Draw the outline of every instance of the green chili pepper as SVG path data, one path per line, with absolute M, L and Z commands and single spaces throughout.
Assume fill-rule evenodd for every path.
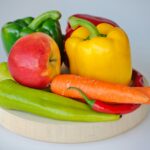
M 4 80 L 0 82 L 0 105 L 1 107 L 9 109 L 22 111 L 27 112 L 41 116 L 59 120 L 74 121 L 89 122 L 93 122 L 114 121 L 120 119 L 120 115 L 106 114 L 102 113 L 98 113 L 91 110 L 87 105 L 80 102 L 75 101 L 71 99 L 64 97 L 51 93 L 35 89 L 28 88 L 21 85 L 12 80 Z
M 19 19 L 13 22 L 9 22 L 5 24 L 2 28 L 1 32 L 3 44 L 7 53 L 9 53 L 14 43 L 21 37 L 34 32 L 43 32 L 49 35 L 55 40 L 59 47 L 61 54 L 63 60 L 63 37 L 59 22 L 59 20 L 61 16 L 60 12 L 53 10 L 55 11 L 49 11 L 45 13 L 42 14 L 34 19 L 33 17 L 28 17 L 21 19 Z

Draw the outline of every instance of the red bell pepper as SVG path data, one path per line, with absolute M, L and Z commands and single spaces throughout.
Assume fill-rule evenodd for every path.
M 144 86 L 144 82 L 142 74 L 141 74 L 135 70 L 133 70 L 132 75 L 132 82 L 133 80 L 132 86 L 134 86 L 139 87 Z
M 139 105 L 141 104 L 111 104 L 95 100 L 92 100 L 88 99 L 88 97 L 79 89 L 75 87 L 71 87 L 68 89 L 73 89 L 77 90 L 81 94 L 88 105 L 94 110 L 98 112 L 108 113 L 113 114 L 126 114 L 134 111 L 141 106 Z M 144 84 L 143 83 L 143 76 L 139 73 L 137 71 L 133 70 L 133 85 L 131 86 L 135 85 L 133 86 L 139 86 L 137 87 L 141 86 L 141 88 Z

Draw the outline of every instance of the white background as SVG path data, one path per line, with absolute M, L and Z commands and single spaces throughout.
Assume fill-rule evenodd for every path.
M 65 31 L 67 17 L 75 13 L 86 13 L 100 16 L 108 18 L 113 20 L 119 24 L 127 33 L 129 37 L 132 51 L 132 59 L 133 67 L 137 69 L 142 72 L 150 82 L 150 45 L 149 39 L 150 31 L 150 1 L 148 0 L 99 0 L 37 0 L 0 0 L 0 27 L 6 22 L 12 20 L 28 16 L 36 16 L 43 12 L 50 10 L 58 10 L 62 12 L 62 17 L 61 21 L 63 32 Z M 140 149 L 149 150 L 150 148 L 150 141 L 149 143 L 150 135 L 150 115 L 143 123 L 134 129 L 120 136 L 115 137 L 105 141 L 82 144 L 73 144 L 69 145 L 61 144 L 52 144 L 35 141 L 21 137 L 10 132 L 1 127 L 0 128 L 0 150 L 47 150 L 51 149 L 60 150 L 58 149 L 65 150 L 75 149 L 82 150 L 80 149 L 95 150 L 99 149 L 108 150 L 142 150 Z M 0 61 L 8 60 L 7 59 L 0 39 Z

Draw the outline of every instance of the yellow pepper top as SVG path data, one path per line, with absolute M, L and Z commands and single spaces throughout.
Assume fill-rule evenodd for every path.
M 111 25 L 106 23 L 102 23 L 100 24 L 96 27 L 91 23 L 83 19 L 72 17 L 71 19 L 70 17 L 70 22 L 71 26 L 75 28 L 79 26 L 81 26 L 72 33 L 71 37 L 67 39 L 65 43 L 65 47 L 67 55 L 68 55 L 70 67 L 70 72 L 74 74 L 85 76 L 95 79 L 112 82 L 115 83 L 128 84 L 131 80 L 132 70 L 130 50 L 130 46 L 128 38 L 126 34 L 122 29 L 118 27 L 114 27 Z

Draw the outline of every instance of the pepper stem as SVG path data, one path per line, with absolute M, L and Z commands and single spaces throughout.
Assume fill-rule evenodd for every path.
M 61 16 L 61 13 L 58 11 L 52 10 L 54 11 L 49 11 L 42 14 L 37 17 L 30 23 L 28 27 L 33 30 L 35 30 L 40 26 L 42 22 L 50 18 L 54 20 L 58 20 Z
M 72 28 L 75 29 L 80 26 L 82 26 L 86 28 L 87 28 L 90 33 L 89 38 L 90 39 L 94 37 L 101 35 L 100 34 L 98 30 L 94 24 L 84 19 L 78 18 L 73 16 L 69 18 L 69 22 Z
M 89 99 L 86 95 L 81 89 L 74 87 L 70 87 L 67 89 L 72 89 L 78 91 L 86 102 L 90 107 L 94 107 L 93 106 L 95 102 L 95 100 L 93 100 Z

